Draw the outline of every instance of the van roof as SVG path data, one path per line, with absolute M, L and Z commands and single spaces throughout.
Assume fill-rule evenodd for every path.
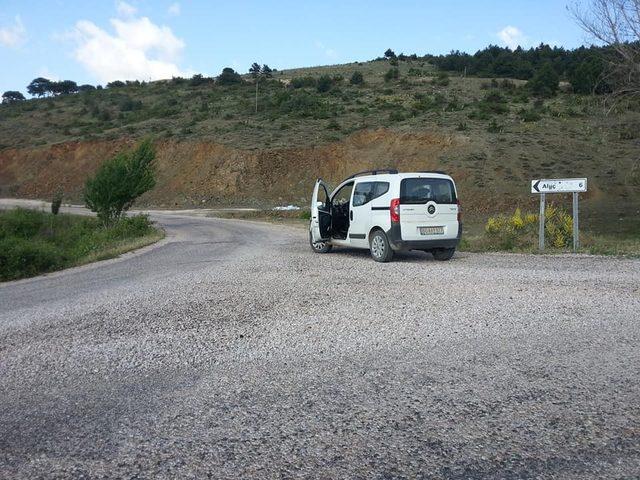
M 382 170 L 383 171 L 362 172 L 351 176 L 342 181 L 340 185 L 352 180 L 364 181 L 362 180 L 371 181 L 389 181 L 397 179 L 401 180 L 407 178 L 441 178 L 452 179 L 449 175 L 441 171 L 430 171 L 408 172 L 399 173 L 396 171 Z M 376 173 L 378 172 L 386 172 L 384 173 Z

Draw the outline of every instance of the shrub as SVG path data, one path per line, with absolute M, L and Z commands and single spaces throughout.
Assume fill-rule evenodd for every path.
M 216 83 L 220 85 L 231 85 L 243 83 L 242 77 L 233 69 L 229 67 L 225 67 L 216 79 Z
M 488 124 L 487 128 L 487 132 L 492 133 L 502 133 L 503 131 L 503 126 L 498 123 L 495 119 L 492 119 L 490 123 Z
M 63 197 L 63 193 L 61 189 L 59 189 L 54 193 L 51 205 L 51 211 L 53 215 L 57 215 L 59 212 L 61 205 Z
M 358 71 L 357 71 L 352 74 L 352 75 L 350 79 L 350 84 L 355 85 L 361 85 L 364 83 L 364 79 L 362 73 Z
M 9 237 L 4 239 L 0 240 L 0 280 L 5 281 L 22 277 L 33 276 L 39 273 L 48 272 L 55 270 L 61 267 L 63 259 L 56 247 L 41 240 Z
M 482 102 L 478 105 L 479 110 L 486 113 L 497 114 L 502 114 L 508 112 L 508 106 L 507 101 L 501 93 L 497 91 L 489 91 L 486 95 Z
M 392 122 L 397 122 L 405 120 L 405 117 L 402 111 L 396 110 L 393 111 L 389 113 L 389 120 Z
M 398 68 L 391 68 L 385 73 L 384 77 L 384 81 L 387 82 L 398 79 L 400 74 Z
M 292 114 L 300 117 L 329 118 L 333 113 L 330 107 L 321 97 L 316 94 L 305 91 L 300 91 L 288 92 L 286 91 L 277 93 L 272 101 L 276 104 L 280 113 L 288 114 Z
M 117 80 L 107 83 L 107 88 L 118 88 L 125 87 L 126 85 L 123 81 Z
M 84 196 L 86 206 L 92 211 L 96 212 L 99 219 L 105 225 L 110 225 L 121 216 L 124 211 L 128 210 L 138 197 L 155 186 L 154 164 L 155 154 L 152 143 L 148 140 L 141 143 L 134 151 L 122 153 L 103 163 L 96 173 L 94 177 L 87 179 Z
M 333 83 L 332 78 L 326 75 L 322 75 L 324 76 L 319 77 L 316 87 L 319 93 L 323 93 L 328 92 L 332 87 Z
M 189 81 L 189 85 L 193 87 L 196 87 L 201 85 L 208 84 L 213 82 L 213 79 L 209 77 L 205 77 L 201 74 L 194 74 L 190 80 Z
M 296 77 L 292 78 L 290 84 L 292 88 L 296 89 L 308 87 L 312 88 L 316 87 L 317 80 L 312 76 L 306 76 L 304 77 Z
M 138 100 L 134 100 L 128 96 L 125 96 L 119 103 L 119 107 L 121 111 L 134 111 L 142 109 L 143 105 L 142 101 Z
M 523 122 L 535 122 L 540 120 L 541 116 L 538 110 L 536 109 L 524 109 L 524 108 L 519 111 L 519 116 Z
M 447 86 L 450 84 L 450 80 L 449 75 L 445 72 L 439 72 L 437 76 L 432 80 L 432 84 L 434 85 L 443 86 Z
M 519 207 L 512 216 L 500 215 L 489 218 L 485 226 L 485 232 L 491 248 L 501 250 L 528 249 L 537 244 L 539 215 L 531 213 L 522 214 Z M 572 246 L 572 218 L 565 210 L 550 204 L 545 211 L 545 239 L 548 244 L 556 248 L 566 248 Z

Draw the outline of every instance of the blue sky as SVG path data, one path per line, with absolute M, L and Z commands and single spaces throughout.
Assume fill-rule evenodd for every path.
M 252 62 L 266 63 L 279 69 L 366 60 L 379 56 L 390 47 L 398 53 L 443 53 L 455 49 L 473 52 L 489 44 L 533 46 L 542 42 L 569 47 L 587 43 L 587 39 L 566 10 L 567 0 L 533 0 L 365 1 L 327 0 L 321 1 L 287 0 L 283 1 L 129 0 L 60 1 L 0 0 L 0 90 L 25 90 L 25 86 L 36 76 L 95 84 L 117 79 L 153 79 L 198 73 L 215 76 L 224 66 L 231 66 L 244 74 Z

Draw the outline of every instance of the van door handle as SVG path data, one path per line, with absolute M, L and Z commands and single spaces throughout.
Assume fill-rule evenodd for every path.
M 350 220 L 353 221 L 353 212 L 351 209 L 350 214 Z

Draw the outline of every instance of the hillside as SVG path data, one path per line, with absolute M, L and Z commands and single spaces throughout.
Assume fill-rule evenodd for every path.
M 105 158 L 149 135 L 157 141 L 159 176 L 158 186 L 143 198 L 146 203 L 161 206 L 307 204 L 313 181 L 318 175 L 335 183 L 348 174 L 365 168 L 395 166 L 405 170 L 443 169 L 451 173 L 458 183 L 465 209 L 485 214 L 536 202 L 529 192 L 529 180 L 536 177 L 588 176 L 591 188 L 585 199 L 585 225 L 595 229 L 627 230 L 638 227 L 640 204 L 640 113 L 622 108 L 607 115 L 601 97 L 562 93 L 541 102 L 527 93 L 523 81 L 465 77 L 453 73 L 446 77 L 424 60 L 399 61 L 397 78 L 383 79 L 390 66 L 386 60 L 274 72 L 273 78 L 259 83 L 257 113 L 255 112 L 255 84 L 223 85 L 179 79 L 99 90 L 0 106 L 0 196 L 48 197 L 61 186 L 72 200 L 79 200 L 84 180 Z M 313 85 L 322 74 L 331 77 L 327 92 Z M 354 72 L 361 72 L 365 83 L 353 86 L 349 80 Z

